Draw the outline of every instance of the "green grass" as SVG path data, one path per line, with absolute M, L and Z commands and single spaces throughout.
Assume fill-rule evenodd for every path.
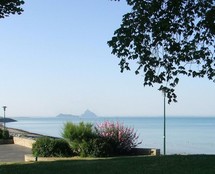
M 62 174 L 124 174 L 215 174 L 215 155 L 198 155 L 178 156 L 174 155 L 172 156 L 148 157 L 127 157 L 107 159 L 93 160 L 71 160 L 65 161 L 45 162 L 23 163 L 0 163 L 0 174 Z

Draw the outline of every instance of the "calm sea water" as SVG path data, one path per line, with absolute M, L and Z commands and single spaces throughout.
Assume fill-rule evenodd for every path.
M 87 118 L 71 118 L 49 117 L 22 118 L 21 118 L 15 118 L 18 122 L 9 123 L 8 122 L 6 126 L 25 130 L 46 135 L 60 137 L 64 124 L 69 121 L 71 122 L 78 123 L 81 121 L 90 122 L 94 124 L 109 120 L 110 121 L 118 121 L 129 127 L 133 127 L 139 135 L 139 140 L 143 142 L 139 147 L 152 148 L 156 148 L 161 149 L 161 154 L 163 151 L 163 118 L 161 117 L 109 117 Z M 167 154 L 215 154 L 215 117 L 200 118 L 186 117 L 171 117 L 167 118 L 166 125 L 166 148 Z

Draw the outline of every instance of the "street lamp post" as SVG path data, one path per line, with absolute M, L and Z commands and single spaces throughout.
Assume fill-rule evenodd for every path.
M 166 92 L 167 91 L 163 90 L 164 98 L 164 128 L 163 139 L 164 143 L 163 141 L 163 146 L 164 150 L 163 148 L 164 154 L 165 156 L 166 154 Z
M 4 114 L 4 123 L 3 121 L 4 125 L 4 132 L 5 130 L 5 114 L 7 106 L 3 106 Z

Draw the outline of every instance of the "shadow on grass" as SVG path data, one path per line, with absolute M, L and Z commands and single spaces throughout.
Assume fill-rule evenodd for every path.
M 113 158 L 89 160 L 70 160 L 64 161 L 44 162 L 24 163 L 2 164 L 0 166 L 0 174 L 48 174 L 61 174 L 59 173 L 68 174 L 163 174 L 161 173 L 170 174 L 201 174 L 215 174 L 215 155 L 191 155 L 185 156 L 177 155 L 179 156 L 174 155 L 172 156 L 148 157 L 131 157 Z

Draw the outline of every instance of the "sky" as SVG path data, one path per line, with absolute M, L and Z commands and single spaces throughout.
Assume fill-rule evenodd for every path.
M 136 76 L 134 70 L 129 72 L 120 73 L 119 59 L 111 54 L 111 48 L 108 47 L 107 42 L 112 37 L 114 32 L 120 25 L 123 14 L 127 13 L 130 9 L 124 1 L 117 2 L 106 0 L 95 0 L 91 1 L 87 0 L 78 1 L 64 0 L 45 0 L 25 1 L 23 15 L 11 15 L 10 17 L 0 20 L 0 72 L 1 76 L 0 81 L 0 105 L 7 105 L 6 115 L 10 117 L 23 116 L 55 116 L 60 113 L 81 115 L 87 108 L 100 116 L 163 116 L 163 94 L 158 90 L 158 86 L 153 87 L 143 87 L 143 77 L 140 75 Z M 206 79 L 197 79 L 182 77 L 176 89 L 178 97 L 178 102 L 166 106 L 166 110 L 167 116 L 215 116 L 215 83 Z M 3 115 L 3 108 L 0 114 Z

